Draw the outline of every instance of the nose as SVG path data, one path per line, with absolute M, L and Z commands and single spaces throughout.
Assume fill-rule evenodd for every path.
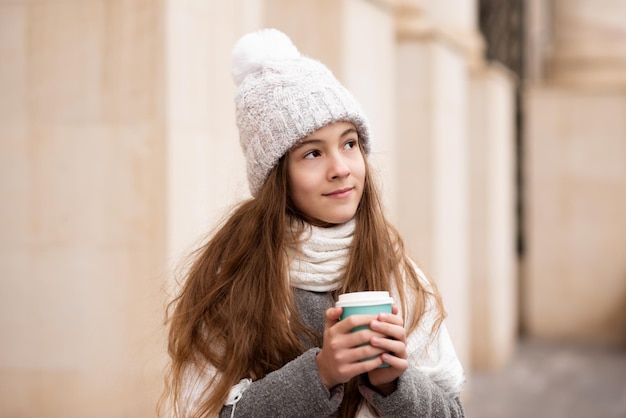
M 332 156 L 330 160 L 329 173 L 329 179 L 334 180 L 344 178 L 350 175 L 351 171 L 349 166 L 342 156 L 338 152 L 338 154 Z

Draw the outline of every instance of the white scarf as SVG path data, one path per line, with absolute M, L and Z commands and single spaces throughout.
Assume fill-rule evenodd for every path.
M 304 231 L 299 243 L 288 248 L 290 263 L 290 278 L 292 286 L 298 288 L 310 291 L 323 292 L 334 290 L 341 286 L 341 277 L 348 262 L 349 250 L 353 237 L 355 225 L 354 218 L 346 223 L 328 228 L 309 226 Z

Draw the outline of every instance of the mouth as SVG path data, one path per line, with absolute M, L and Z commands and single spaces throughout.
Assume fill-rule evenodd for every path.
M 347 197 L 349 196 L 354 188 L 355 187 L 346 187 L 348 188 L 339 189 L 332 192 L 323 194 L 323 196 L 328 197 L 338 198 Z

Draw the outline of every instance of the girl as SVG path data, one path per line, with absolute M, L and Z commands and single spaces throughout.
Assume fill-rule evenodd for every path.
M 178 297 L 170 305 L 169 351 L 171 362 L 166 393 L 177 417 L 326 417 L 330 416 L 463 417 L 459 396 L 464 375 L 443 322 L 443 311 L 437 290 L 405 254 L 401 238 L 385 218 L 367 159 L 371 144 L 368 124 L 358 104 L 323 64 L 301 55 L 286 35 L 270 28 L 244 36 L 233 49 L 233 74 L 237 83 L 236 114 L 252 198 L 238 205 L 206 245 L 199 249 Z M 355 315 L 339 321 L 342 309 L 333 307 L 338 294 L 366 290 L 389 290 L 397 303 L 391 314 Z M 371 328 L 351 333 L 352 328 L 365 325 Z

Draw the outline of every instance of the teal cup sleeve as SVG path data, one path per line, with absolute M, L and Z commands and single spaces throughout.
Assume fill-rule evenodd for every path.
M 340 319 L 342 320 L 352 315 L 377 315 L 381 313 L 392 313 L 392 303 L 387 303 L 383 304 L 374 305 L 358 306 L 344 306 Z M 369 326 L 366 325 L 353 328 L 351 332 L 354 332 L 365 329 L 369 329 Z M 389 367 L 388 363 L 383 363 L 379 368 Z M 375 358 L 376 356 L 368 358 L 361 360 L 362 361 L 369 360 Z
M 374 305 L 360 306 L 344 306 L 342 312 L 341 319 L 344 319 L 349 316 L 354 315 L 377 315 L 380 313 L 392 313 L 392 305 L 389 303 L 385 304 Z

